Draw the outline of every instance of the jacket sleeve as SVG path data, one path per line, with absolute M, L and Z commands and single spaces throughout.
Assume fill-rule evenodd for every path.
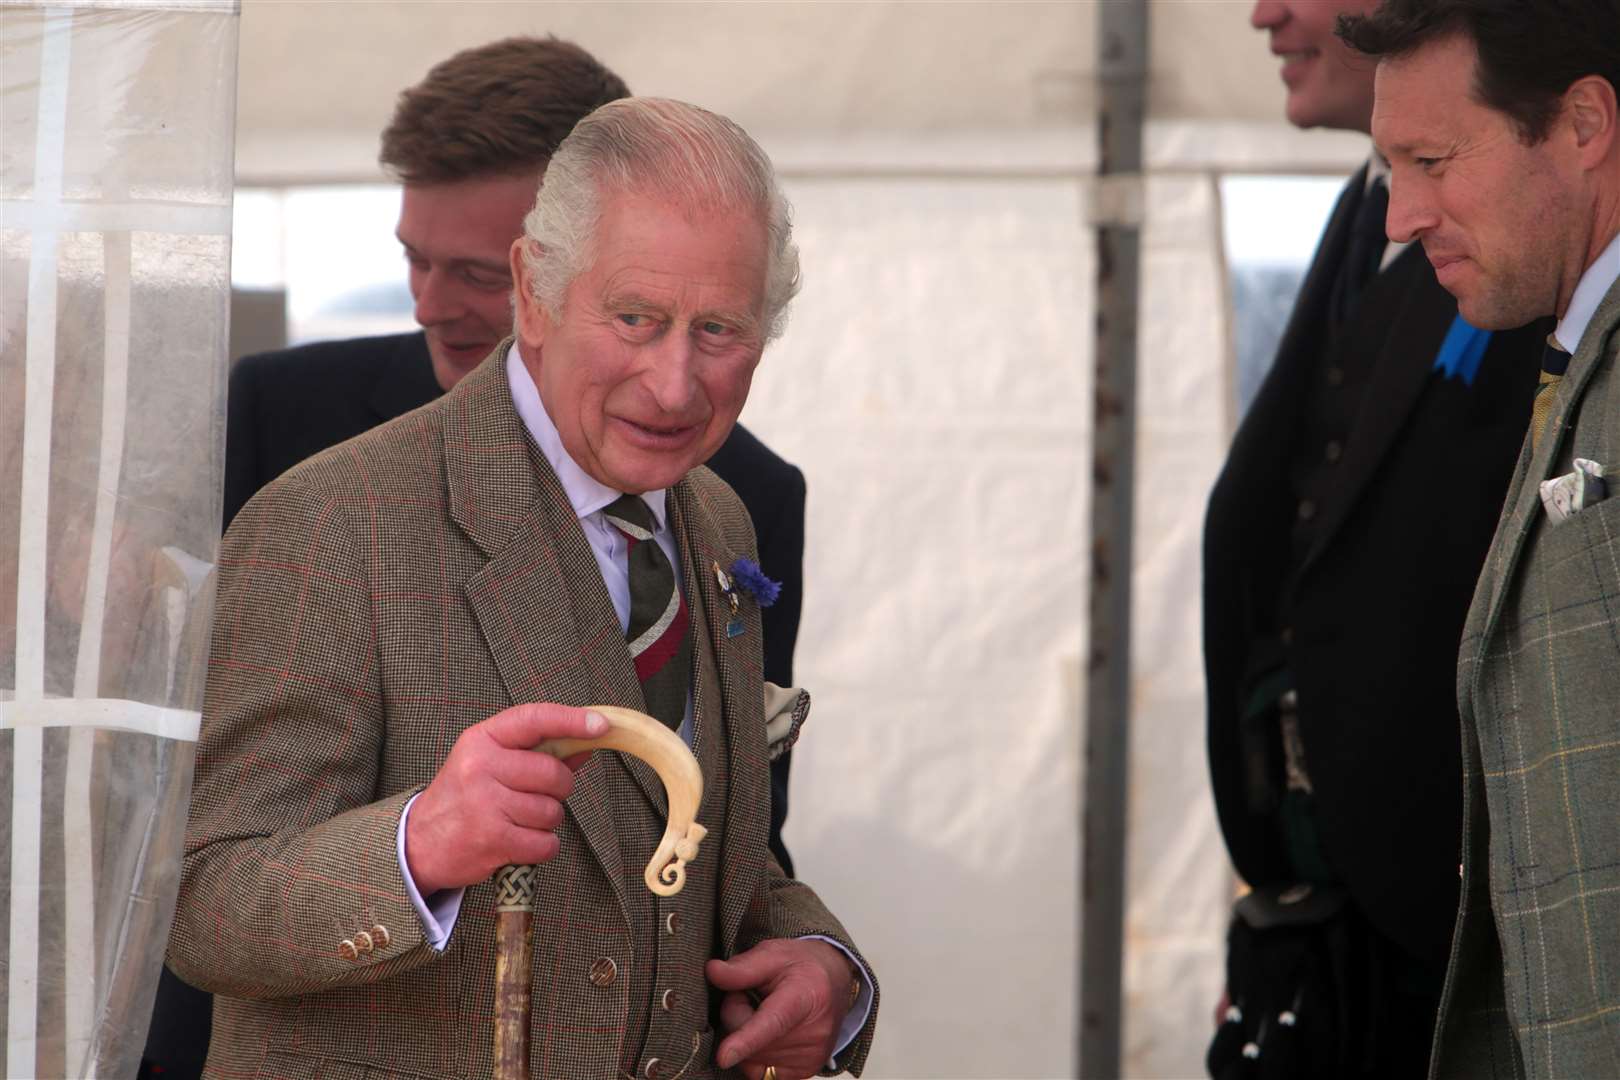
M 188 983 L 234 997 L 270 997 L 383 979 L 434 959 L 407 895 L 395 848 L 400 814 L 413 789 L 378 796 L 378 763 L 385 732 L 372 603 L 363 548 L 339 504 L 293 476 L 272 485 L 242 513 L 223 544 L 207 686 L 178 906 L 169 948 L 169 963 Z M 365 932 L 373 948 L 348 957 L 342 944 Z

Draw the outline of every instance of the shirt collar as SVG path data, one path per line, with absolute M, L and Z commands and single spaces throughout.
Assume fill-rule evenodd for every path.
M 1620 275 L 1620 232 L 1610 240 L 1606 248 L 1586 270 L 1578 282 L 1566 312 L 1555 328 L 1554 335 L 1560 347 L 1573 354 L 1578 349 L 1586 330 L 1602 301 Z
M 1363 192 L 1370 192 L 1373 186 L 1381 181 L 1387 186 L 1389 185 L 1391 170 L 1389 165 L 1376 151 L 1369 156 Z
M 521 356 L 519 344 L 515 339 L 506 359 L 507 378 L 517 413 L 555 473 L 578 518 L 584 518 L 603 509 L 619 498 L 622 493 L 601 483 L 584 471 L 567 453 L 555 425 L 544 407 L 536 386 Z M 641 494 L 660 531 L 666 527 L 666 488 Z

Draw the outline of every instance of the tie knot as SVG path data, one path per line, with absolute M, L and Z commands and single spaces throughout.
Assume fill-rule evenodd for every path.
M 1548 337 L 1542 359 L 1542 369 L 1546 374 L 1560 377 L 1565 374 L 1572 355 L 1563 349 L 1552 336 Z
M 654 533 L 655 525 L 652 512 L 643 499 L 638 496 L 626 494 L 621 496 L 604 509 L 604 515 L 612 525 L 627 536 L 639 541 L 651 539 Z

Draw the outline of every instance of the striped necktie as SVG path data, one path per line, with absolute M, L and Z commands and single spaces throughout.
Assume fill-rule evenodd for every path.
M 654 522 L 650 509 L 639 496 L 625 494 L 605 509 L 605 517 L 627 540 L 631 606 L 627 640 L 649 714 L 677 732 L 684 717 L 691 666 L 691 640 L 688 611 L 670 563 L 653 536 Z
M 1532 453 L 1537 448 L 1550 415 L 1557 385 L 1565 374 L 1571 355 L 1563 350 L 1554 337 L 1549 335 L 1543 355 L 1540 378 L 1533 401 L 1531 424 Z

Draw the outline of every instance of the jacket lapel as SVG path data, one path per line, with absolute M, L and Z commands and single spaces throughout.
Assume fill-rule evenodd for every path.
M 465 596 L 512 702 L 554 702 L 571 705 L 613 704 L 642 708 L 640 688 L 597 564 L 561 486 L 528 435 L 511 402 L 503 348 L 457 385 L 445 422 L 445 456 L 451 516 L 490 561 L 466 583 Z M 564 804 L 625 906 L 623 870 L 607 770 L 615 766 L 611 755 L 597 755 L 576 774 L 574 792 Z
M 1426 344 L 1442 342 L 1456 311 L 1446 298 L 1429 295 L 1429 289 L 1444 292 L 1429 274 L 1422 272 L 1423 253 L 1416 244 L 1400 255 L 1364 292 L 1363 303 L 1382 304 L 1396 315 L 1379 327 L 1360 329 L 1361 339 L 1350 346 L 1358 354 L 1379 357 L 1378 365 L 1370 375 L 1340 468 L 1340 483 L 1332 487 L 1332 497 L 1323 505 L 1320 527 L 1304 566 L 1308 569 L 1332 541 L 1401 432 L 1431 378 L 1435 354 Z M 1406 343 L 1424 343 L 1422 349 Z
M 1590 379 L 1604 360 L 1610 338 L 1620 324 L 1620 281 L 1612 286 L 1592 318 L 1563 379 L 1554 392 L 1559 395 L 1538 447 L 1532 452 L 1530 439 L 1526 437 L 1508 498 L 1511 511 L 1499 528 L 1486 564 L 1493 575 L 1481 630 L 1481 654 L 1493 633 L 1510 583 L 1514 580 L 1517 563 L 1527 537 L 1543 511 L 1539 489 L 1541 481 L 1549 478 L 1563 455 L 1563 446 Z M 1620 462 L 1603 462 L 1606 467 L 1620 466 Z M 1476 678 L 1483 665 L 1475 665 Z

